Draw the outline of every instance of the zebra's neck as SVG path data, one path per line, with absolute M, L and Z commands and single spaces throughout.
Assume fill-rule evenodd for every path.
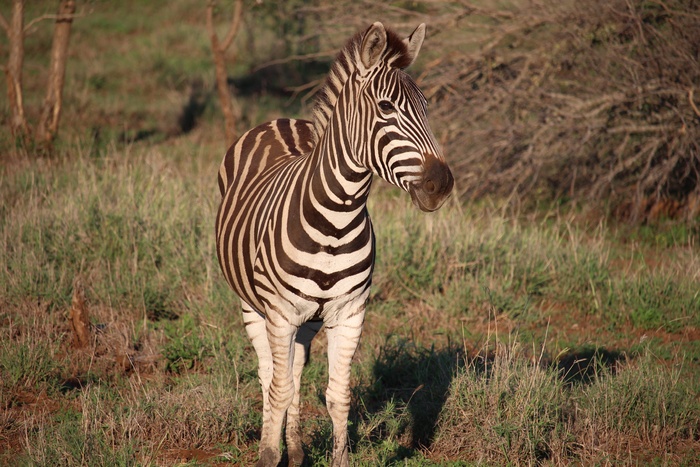
M 339 121 L 339 116 L 334 114 L 330 120 L 328 126 L 321 139 L 312 152 L 312 168 L 305 206 L 309 207 L 313 206 L 314 210 L 323 211 L 323 215 L 338 229 L 343 229 L 358 222 L 358 216 L 364 216 L 364 211 L 371 186 L 372 172 L 365 167 L 356 164 L 353 150 L 345 133 L 347 129 L 342 126 Z
M 314 122 L 317 141 L 311 155 L 314 164 L 309 191 L 311 205 L 321 205 L 328 220 L 340 230 L 344 228 L 351 229 L 368 220 L 365 208 L 371 185 L 372 173 L 365 162 L 365 154 L 360 154 L 361 147 L 357 145 L 358 137 L 364 130 L 365 122 L 358 118 L 359 113 L 356 108 L 360 89 L 367 77 L 359 77 L 356 62 L 359 61 L 357 49 L 360 40 L 359 36 L 349 42 L 336 60 L 314 113 Z

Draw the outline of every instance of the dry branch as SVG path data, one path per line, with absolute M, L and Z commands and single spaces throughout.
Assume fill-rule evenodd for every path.
M 587 205 L 625 206 L 630 218 L 644 220 L 657 201 L 666 198 L 677 200 L 667 205 L 686 206 L 700 189 L 700 112 L 693 95 L 700 80 L 700 66 L 696 52 L 700 47 L 700 27 L 695 11 L 683 1 L 645 2 L 638 0 L 588 0 L 573 7 L 550 1 L 533 3 L 512 15 L 478 8 L 463 1 L 463 7 L 487 22 L 488 35 L 473 38 L 480 51 L 445 55 L 439 65 L 426 67 L 419 79 L 431 104 L 431 118 L 445 135 L 445 152 L 456 172 L 462 197 L 471 198 L 490 194 L 509 198 L 515 193 L 514 202 L 564 196 L 584 200 Z M 437 39 L 447 41 L 454 33 L 443 29 Z M 467 16 L 459 27 L 468 29 L 473 16 Z
M 242 0 L 237 0 L 234 13 L 232 17 L 232 21 L 228 32 L 222 44 L 221 43 L 221 48 L 225 51 L 230 47 L 233 41 L 238 33 L 242 16 Z
M 10 27 L 7 21 L 2 14 L 1 12 L 0 15 L 0 27 L 2 27 L 9 36 L 9 29 Z
M 24 27 L 25 34 L 29 32 L 32 27 L 36 24 L 42 21 L 49 20 L 65 20 L 78 18 L 83 16 L 73 13 L 68 13 L 65 12 L 54 15 L 52 14 L 46 14 L 33 19 Z
M 688 99 L 689 103 L 695 114 L 699 119 L 700 117 L 700 111 L 696 105 L 694 101 L 694 92 L 693 88 L 689 88 L 688 91 Z

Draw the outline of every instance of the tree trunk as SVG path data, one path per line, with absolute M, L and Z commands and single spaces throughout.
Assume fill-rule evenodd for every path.
M 225 122 L 225 129 L 227 148 L 236 140 L 236 130 L 235 128 L 236 120 L 233 108 L 232 99 L 228 84 L 224 54 L 237 34 L 240 27 L 240 22 L 242 14 L 242 0 L 237 0 L 235 10 L 230 28 L 224 40 L 223 44 L 219 42 L 219 39 L 214 29 L 213 12 L 215 1 L 210 0 L 207 5 L 207 27 L 210 38 L 214 61 L 218 94 Z
M 46 149 L 50 148 L 58 130 L 62 101 L 62 92 L 64 81 L 70 33 L 76 7 L 75 0 L 60 0 L 54 31 L 47 87 L 47 92 L 38 128 L 37 139 Z
M 220 103 L 225 122 L 225 130 L 227 147 L 231 145 L 235 140 L 236 135 L 235 128 L 236 121 L 231 100 L 232 98 L 228 86 L 227 75 L 225 65 L 224 52 L 220 47 L 217 35 L 215 33 L 210 35 L 214 60 L 217 88 Z
M 22 73 L 24 53 L 23 43 L 24 29 L 23 15 L 24 5 L 23 0 L 14 0 L 11 20 L 8 25 L 3 21 L 3 25 L 6 29 L 9 41 L 9 55 L 8 64 L 5 70 L 7 86 L 7 91 L 11 112 L 11 130 L 14 136 L 22 138 L 28 133 L 28 129 L 26 119 L 24 112 L 22 88 Z

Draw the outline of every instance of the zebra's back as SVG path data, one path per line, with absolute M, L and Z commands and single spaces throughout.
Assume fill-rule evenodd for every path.
M 312 150 L 314 142 L 314 128 L 312 122 L 299 119 L 279 119 L 264 123 L 246 132 L 229 148 L 222 161 L 219 172 L 218 178 L 220 193 L 222 198 L 235 180 L 238 185 L 244 185 L 254 180 L 261 180 L 276 170 L 291 159 L 307 154 Z

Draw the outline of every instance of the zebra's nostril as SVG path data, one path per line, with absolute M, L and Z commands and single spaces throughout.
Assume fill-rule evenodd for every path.
M 424 189 L 426 193 L 431 194 L 435 193 L 436 189 L 436 185 L 435 184 L 432 180 L 427 180 L 424 185 Z

